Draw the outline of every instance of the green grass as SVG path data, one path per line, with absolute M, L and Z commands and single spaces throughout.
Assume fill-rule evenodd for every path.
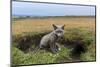
M 81 60 L 86 61 L 95 61 L 96 59 L 95 55 L 96 57 L 95 52 L 96 51 L 95 48 L 97 46 L 93 45 L 89 45 L 91 46 L 88 46 L 88 51 L 85 53 L 81 55 Z
M 69 62 L 73 62 L 73 58 L 71 58 L 70 53 L 71 55 L 71 50 L 73 47 L 73 45 L 71 44 L 66 43 L 68 39 L 70 42 L 80 39 L 85 43 L 85 44 L 87 48 L 87 51 L 86 52 L 81 54 L 80 59 L 82 61 L 93 61 L 97 60 L 95 58 L 95 34 L 93 32 L 81 29 L 69 29 L 71 30 L 67 30 L 64 35 L 64 39 L 63 39 L 58 43 L 60 43 L 61 51 L 60 50 L 57 54 L 53 54 L 49 51 L 43 50 L 38 50 L 36 53 L 32 52 L 25 53 L 17 48 L 16 49 L 16 45 L 18 45 L 19 40 L 24 37 L 28 38 L 33 41 L 29 41 L 32 42 L 33 47 L 33 49 L 36 41 L 36 40 L 40 39 L 43 35 L 47 34 L 48 32 L 37 33 L 31 32 L 33 33 L 26 33 L 23 35 L 24 34 L 20 35 L 22 34 L 14 36 L 13 37 L 12 52 L 12 64 L 15 65 L 21 65 L 36 64 L 43 64 L 56 63 Z
M 12 49 L 13 51 L 12 51 L 13 57 L 12 58 L 13 58 L 13 64 L 21 65 L 20 64 L 23 65 L 23 64 L 45 64 L 45 63 L 59 63 L 59 62 L 63 62 L 67 60 L 71 60 L 71 58 L 69 57 L 69 54 L 70 52 L 69 52 L 69 49 L 67 49 L 64 46 L 62 46 L 63 49 L 58 53 L 57 54 L 52 54 L 52 53 L 45 50 L 41 50 L 39 51 L 34 54 L 34 53 L 31 52 L 30 53 L 25 54 L 21 51 L 19 49 L 15 48 L 14 46 L 13 49 Z M 68 61 L 67 62 L 68 62 Z

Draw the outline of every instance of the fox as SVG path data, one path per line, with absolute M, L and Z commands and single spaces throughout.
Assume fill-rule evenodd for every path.
M 54 53 L 56 53 L 61 50 L 59 44 L 57 42 L 63 37 L 64 33 L 64 29 L 65 25 L 58 25 L 52 24 L 52 25 L 54 29 L 51 33 L 44 35 L 41 39 L 39 46 L 39 48 L 42 48 L 49 47 L 51 52 Z

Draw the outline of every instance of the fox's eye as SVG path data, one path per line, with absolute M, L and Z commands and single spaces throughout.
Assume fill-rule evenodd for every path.
M 57 33 L 61 33 L 63 31 L 57 31 Z

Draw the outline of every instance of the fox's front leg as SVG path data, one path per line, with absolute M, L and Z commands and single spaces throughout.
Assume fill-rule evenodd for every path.
M 57 52 L 61 50 L 61 49 L 58 43 L 55 43 L 56 48 L 55 46 Z
M 50 49 L 52 52 L 53 53 L 57 53 L 56 48 L 56 47 L 55 43 L 51 43 L 50 45 Z

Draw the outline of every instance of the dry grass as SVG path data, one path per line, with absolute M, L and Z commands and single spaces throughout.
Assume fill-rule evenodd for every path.
M 82 28 L 88 30 L 95 31 L 95 17 L 62 17 L 58 18 L 60 17 L 56 18 L 57 17 L 53 18 L 48 18 L 38 19 L 34 19 L 30 18 L 32 19 L 28 18 L 29 19 L 24 19 L 13 21 L 15 23 L 12 23 L 12 31 L 13 35 L 18 34 L 22 34 L 24 32 L 42 32 L 40 31 L 44 32 L 42 31 L 52 30 L 53 28 L 52 29 L 52 24 L 56 24 L 61 25 L 65 24 L 66 25 L 65 29 L 76 28 Z

